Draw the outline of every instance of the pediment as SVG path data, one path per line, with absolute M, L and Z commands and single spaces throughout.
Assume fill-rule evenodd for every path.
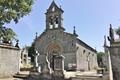
M 57 12 L 55 11 L 65 12 L 60 8 L 58 7 L 54 1 L 53 1 L 48 9 L 48 12 Z

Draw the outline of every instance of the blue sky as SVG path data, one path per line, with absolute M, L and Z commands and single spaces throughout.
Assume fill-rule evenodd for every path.
M 119 26 L 120 26 L 120 0 L 55 0 L 56 3 L 59 7 L 61 4 L 63 11 L 64 9 L 64 26 L 67 32 L 73 33 L 73 26 L 76 26 L 76 30 L 78 35 L 79 35 L 79 38 L 94 48 L 95 48 L 99 51 L 103 51 L 103 41 L 104 35 L 108 35 L 109 24 L 112 24 L 114 29 L 115 28 Z M 44 14 L 50 5 L 52 1 L 53 0 L 35 0 L 35 2 L 33 6 L 32 12 L 28 15 L 20 19 L 18 24 L 16 24 L 13 22 L 12 21 L 9 25 L 8 23 L 7 26 L 13 29 L 17 34 L 17 36 L 20 41 L 20 46 L 22 47 L 26 45 L 30 45 L 35 37 L 35 33 L 38 32 L 39 35 L 44 31 L 45 27 L 45 14 Z

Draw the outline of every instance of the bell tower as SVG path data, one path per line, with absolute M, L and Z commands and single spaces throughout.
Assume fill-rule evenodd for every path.
M 58 7 L 54 1 L 53 1 L 50 6 L 47 10 L 46 14 L 45 12 L 46 16 L 46 30 L 59 29 L 60 29 L 64 30 L 63 25 L 63 13 L 64 11 L 60 8 L 62 7 Z

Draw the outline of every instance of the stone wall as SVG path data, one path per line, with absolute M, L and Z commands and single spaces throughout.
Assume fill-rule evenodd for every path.
M 78 44 L 76 44 L 78 48 L 76 56 L 77 61 L 76 59 L 77 63 L 77 70 L 94 70 L 96 66 L 97 67 L 98 67 L 97 60 L 97 56 L 96 52 L 90 50 L 85 47 L 82 46 L 77 43 Z
M 82 42 L 78 42 L 77 37 L 72 34 L 58 30 L 51 30 L 44 32 L 39 36 L 35 42 L 35 48 L 39 53 L 40 54 L 38 58 L 38 62 L 41 67 L 45 64 L 44 63 L 45 56 L 47 53 L 49 57 L 49 54 L 53 55 L 53 51 L 57 51 L 57 53 L 61 53 L 61 55 L 63 55 L 65 57 L 64 62 L 64 66 L 65 70 L 69 69 L 69 67 L 74 67 L 76 69 L 77 66 L 77 70 L 84 69 L 84 70 L 88 70 L 88 63 L 87 58 L 88 60 L 87 56 L 88 56 L 90 61 L 89 62 L 90 70 L 91 70 L 97 66 L 98 66 L 97 63 L 97 58 L 96 51 L 86 44 Z M 85 53 L 82 52 L 85 50 Z M 78 51 L 77 49 L 78 46 Z
M 76 37 L 74 35 L 60 31 L 61 30 L 49 30 L 51 31 L 43 32 L 40 36 L 40 38 L 39 36 L 35 43 L 35 48 L 39 53 L 40 54 L 38 58 L 38 62 L 40 66 L 41 64 L 41 68 L 44 64 L 45 58 L 46 53 L 47 54 L 48 54 L 53 51 L 57 51 L 57 52 L 62 54 L 65 58 L 64 62 L 65 64 L 65 69 L 68 68 L 69 63 L 70 64 L 76 64 L 76 56 L 75 52 L 76 48 L 75 43 L 76 43 L 75 41 Z
M 0 46 L 0 78 L 11 77 L 18 72 L 19 72 L 20 68 L 19 66 L 20 64 L 20 50 L 17 48 L 9 46 L 1 45 Z
M 70 53 L 65 53 L 61 54 L 65 57 L 64 60 L 64 66 L 65 70 L 66 70 L 73 66 L 73 64 L 76 68 L 76 53 L 72 52 Z
M 65 58 L 64 62 L 64 66 L 65 70 L 68 69 L 68 65 L 72 64 L 76 64 L 76 54 L 74 53 L 62 53 L 62 54 Z M 43 55 L 39 55 L 38 58 L 38 63 L 41 67 L 42 68 L 44 66 L 45 62 L 45 58 L 46 56 L 42 54 Z
M 113 76 L 113 80 L 120 80 L 120 43 L 116 45 L 112 44 L 113 45 L 109 48 L 110 52 L 111 60 L 112 66 Z
M 44 32 L 39 36 L 35 42 L 35 48 L 40 54 L 44 54 L 48 53 L 48 49 L 47 51 L 48 46 L 51 47 L 49 45 L 53 44 L 51 43 L 56 43 L 61 47 L 62 53 L 67 53 L 75 51 L 75 47 L 76 49 L 75 45 L 75 41 L 76 37 L 74 35 L 64 32 L 63 32 L 59 30 L 49 30 L 51 31 Z

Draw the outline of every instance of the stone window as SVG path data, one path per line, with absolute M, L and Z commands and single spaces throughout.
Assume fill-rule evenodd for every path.
M 25 53 L 24 56 L 25 57 L 26 57 Z
M 90 53 L 89 51 L 88 55 L 92 54 Z
M 53 7 L 52 9 L 53 13 L 55 11 L 55 7 Z
M 56 16 L 56 21 L 55 19 L 57 25 L 58 23 L 58 16 Z
M 74 46 L 74 41 L 72 41 L 72 46 Z
M 23 59 L 25 63 L 26 60 L 27 59 Z
M 55 19 L 55 28 L 58 28 L 58 25 L 59 21 L 58 16 L 56 16 Z
M 87 52 L 85 51 L 87 50 L 83 50 L 83 53 Z
M 53 19 L 51 15 L 50 20 L 50 25 L 53 25 Z
M 53 29 L 53 23 L 54 25 L 53 21 L 53 17 L 51 16 L 49 19 L 49 23 L 50 29 Z

